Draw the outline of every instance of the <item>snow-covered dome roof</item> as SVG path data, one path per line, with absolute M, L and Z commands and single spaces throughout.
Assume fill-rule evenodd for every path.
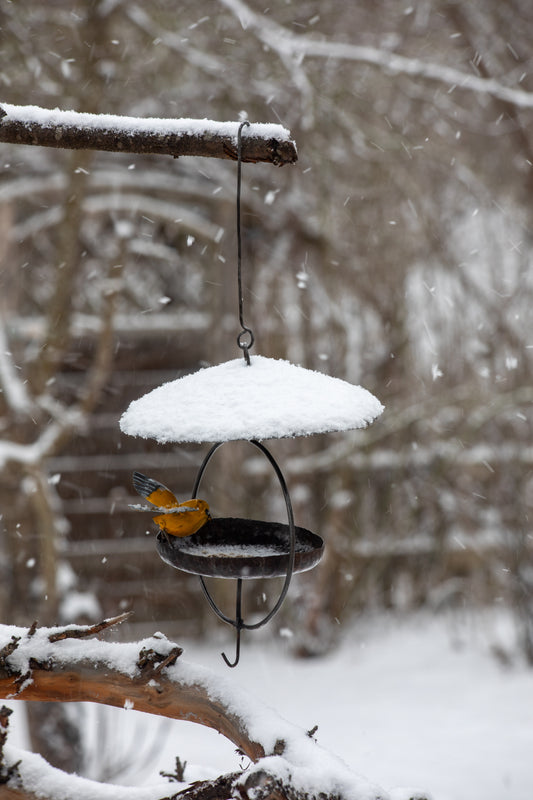
M 132 403 L 120 419 L 120 428 L 125 434 L 154 439 L 161 443 L 180 442 L 210 442 L 291 437 L 366 427 L 384 410 L 382 404 L 367 390 L 321 373 L 296 366 L 287 361 L 252 355 L 250 366 L 241 358 L 203 369 L 162 385 Z

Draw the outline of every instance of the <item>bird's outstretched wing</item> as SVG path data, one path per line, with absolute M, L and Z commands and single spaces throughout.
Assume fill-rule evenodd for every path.
M 155 506 L 166 509 L 177 508 L 180 504 L 174 494 L 164 485 L 152 478 L 146 476 L 136 470 L 133 474 L 133 485 L 138 494 L 143 497 Z
M 179 537 L 188 536 L 198 531 L 210 518 L 208 503 L 199 499 L 194 499 L 179 503 L 174 494 L 165 486 L 156 480 L 136 471 L 133 475 L 133 484 L 136 491 L 159 510 L 165 512 L 152 518 L 164 532 Z

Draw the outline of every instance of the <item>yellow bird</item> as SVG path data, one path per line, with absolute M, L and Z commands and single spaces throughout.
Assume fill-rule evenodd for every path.
M 164 532 L 173 536 L 184 537 L 194 534 L 205 524 L 210 517 L 208 504 L 204 501 L 199 499 L 193 499 L 180 503 L 172 492 L 162 484 L 154 479 L 150 478 L 139 472 L 133 472 L 133 485 L 138 494 L 146 499 L 162 513 L 152 518 Z M 139 510 L 151 510 L 148 506 Z

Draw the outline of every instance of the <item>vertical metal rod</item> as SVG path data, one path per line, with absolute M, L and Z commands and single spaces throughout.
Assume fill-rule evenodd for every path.
M 242 329 L 237 338 L 238 346 L 242 349 L 246 363 L 250 365 L 249 349 L 253 346 L 254 340 L 254 336 L 252 330 L 244 324 L 244 303 L 242 283 L 242 247 L 241 224 L 241 185 L 242 163 L 242 128 L 251 124 L 246 120 L 240 124 L 238 131 L 237 166 L 237 206 L 236 210 L 237 222 L 237 267 L 238 289 L 239 315 L 239 321 Z M 244 334 L 247 338 L 247 341 L 243 339 Z
M 221 654 L 227 666 L 231 668 L 237 666 L 240 658 L 240 647 L 241 631 L 243 626 L 242 611 L 242 580 L 240 577 L 237 581 L 236 608 L 236 614 L 234 623 L 236 630 L 236 653 L 234 662 L 230 662 L 225 653 Z

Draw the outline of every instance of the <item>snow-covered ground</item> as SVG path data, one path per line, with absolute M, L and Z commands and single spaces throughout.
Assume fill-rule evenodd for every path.
M 274 642 L 262 633 L 245 633 L 240 665 L 230 672 L 220 658 L 221 646 L 232 657 L 232 641 L 203 643 L 180 642 L 186 649 L 183 658 L 207 666 L 239 683 L 258 699 L 275 708 L 284 718 L 309 730 L 318 724 L 317 742 L 342 758 L 351 768 L 388 790 L 409 786 L 425 790 L 436 800 L 529 800 L 533 797 L 533 671 L 518 662 L 506 667 L 493 654 L 494 646 L 508 647 L 511 631 L 505 618 L 495 612 L 475 616 L 417 616 L 406 621 L 384 616 L 364 620 L 350 630 L 339 649 L 325 658 L 297 661 L 288 654 L 289 638 Z M 240 762 L 231 744 L 214 732 L 191 723 L 165 722 L 159 728 L 161 736 L 142 781 L 130 774 L 131 783 L 160 782 L 159 770 L 173 771 L 175 754 L 188 762 L 185 779 L 192 780 L 237 768 Z M 151 719 L 134 711 L 104 710 L 115 731 L 128 731 L 128 735 L 118 733 L 124 749 L 130 748 L 130 764 L 140 761 L 139 735 L 148 744 Z M 24 738 L 20 716 L 13 741 Z

